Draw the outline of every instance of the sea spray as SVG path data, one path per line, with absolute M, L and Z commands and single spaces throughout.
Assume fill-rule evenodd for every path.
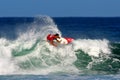
M 1 54 L 5 53 L 4 54 L 4 56 L 8 56 L 5 54 L 7 54 L 11 55 L 6 58 L 2 59 L 1 58 L 1 62 L 3 60 L 3 63 L 1 63 L 1 74 L 5 73 L 6 74 L 35 74 L 44 74 L 60 72 L 74 73 L 78 72 L 77 68 L 75 67 L 73 63 L 76 59 L 75 53 L 71 45 L 69 45 L 61 47 L 56 48 L 50 45 L 46 42 L 46 35 L 49 33 L 58 33 L 61 35 L 62 35 L 61 33 L 55 24 L 50 17 L 44 16 L 46 17 L 37 17 L 33 23 L 25 25 L 30 27 L 24 32 L 22 29 L 17 29 L 18 33 L 17 32 L 18 36 L 17 39 L 11 41 L 11 40 L 4 39 L 7 40 L 3 43 L 6 44 L 2 47 L 1 48 Z M 3 69 L 3 68 L 8 66 L 8 65 L 10 66 L 6 69 Z M 22 26 L 22 25 L 23 24 L 19 25 Z M 4 44 L 2 43 L 1 43 L 2 45 Z M 1 38 L 0 40 L 2 40 Z
M 5 40 L 7 39 L 1 38 L 0 41 L 0 75 L 9 74 L 15 71 L 17 71 L 15 70 L 19 68 L 15 65 L 16 63 L 11 59 L 13 59 L 12 56 L 11 52 L 12 54 L 12 49 L 16 47 L 10 44 L 12 43 L 12 42 Z
M 84 51 L 84 52 L 89 54 L 90 56 L 99 57 L 100 54 L 104 54 L 102 55 L 106 54 L 110 54 L 111 52 L 109 46 L 109 41 L 104 39 L 103 40 L 99 40 L 95 39 L 97 40 L 87 39 L 80 39 L 76 40 L 73 42 L 74 46 L 74 50 L 76 50 L 80 49 Z

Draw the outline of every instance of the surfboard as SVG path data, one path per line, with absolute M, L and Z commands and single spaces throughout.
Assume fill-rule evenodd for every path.
M 55 39 L 54 41 L 54 45 L 55 44 L 58 46 L 64 46 L 69 44 L 73 42 L 74 39 L 72 38 L 65 37 L 67 38 L 60 37 L 62 38 L 60 38 L 56 39 L 59 41 L 58 43 Z
M 72 42 L 73 42 L 74 39 L 72 38 L 60 38 L 59 42 L 60 40 L 60 44 L 68 44 Z
M 74 39 L 72 38 L 64 38 L 66 39 L 68 43 L 67 44 L 71 43 L 71 41 L 72 43 Z

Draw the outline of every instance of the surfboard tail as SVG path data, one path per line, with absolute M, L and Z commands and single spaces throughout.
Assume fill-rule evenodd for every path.
M 67 40 L 68 44 L 72 42 L 73 42 L 74 39 L 72 38 L 64 38 Z

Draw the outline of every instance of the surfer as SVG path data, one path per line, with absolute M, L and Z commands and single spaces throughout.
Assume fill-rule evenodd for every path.
M 48 34 L 47 37 L 47 41 L 52 45 L 56 47 L 57 47 L 58 44 L 55 43 L 58 42 L 56 43 L 62 44 L 68 44 L 72 42 L 74 40 L 71 38 L 64 38 L 59 36 L 59 34 Z
M 57 47 L 57 44 L 54 43 L 56 42 L 60 43 L 60 38 L 59 34 L 48 34 L 47 37 L 47 41 L 52 45 L 56 47 Z

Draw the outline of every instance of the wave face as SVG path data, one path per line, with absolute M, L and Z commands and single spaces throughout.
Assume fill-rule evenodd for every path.
M 0 73 L 1 75 L 8 74 L 42 74 L 40 75 L 49 74 L 53 74 L 55 73 L 60 74 L 64 73 L 73 74 L 119 74 L 120 72 L 120 45 L 119 41 L 120 39 L 116 36 L 120 33 L 116 31 L 118 30 L 116 29 L 120 29 L 117 22 L 113 22 L 115 20 L 110 18 L 111 23 L 112 22 L 114 23 L 112 24 L 108 24 L 105 22 L 109 19 L 101 19 L 103 20 L 97 18 L 94 20 L 98 22 L 93 23 L 92 21 L 88 23 L 87 21 L 89 20 L 93 20 L 93 18 L 53 18 L 53 19 L 48 16 L 37 16 L 39 17 L 29 18 L 24 18 L 26 17 L 20 18 L 0 18 L 0 69 Z M 55 47 L 54 47 L 50 45 L 46 42 L 46 35 L 49 33 L 58 33 L 62 36 L 67 36 L 75 38 L 74 42 L 71 44 L 63 46 Z M 111 32 L 112 29 L 109 30 L 104 26 L 111 27 L 111 25 L 117 26 L 113 29 L 116 30 L 115 34 L 115 37 L 110 35 L 106 34 L 107 32 Z M 100 28 L 99 34 L 93 34 L 96 32 L 93 32 L 99 30 Z M 89 27 L 90 25 L 95 27 Z M 104 34 L 104 36 L 102 32 L 106 32 Z M 94 30 L 92 31 L 90 33 L 90 30 Z M 85 28 L 82 26 L 86 26 Z M 100 21 L 105 20 L 102 22 Z M 88 31 L 90 34 L 87 33 Z M 84 35 L 81 34 L 85 33 Z M 107 31 L 104 30 L 107 29 Z M 81 23 L 79 22 L 82 21 Z M 97 37 L 94 36 L 96 35 Z

